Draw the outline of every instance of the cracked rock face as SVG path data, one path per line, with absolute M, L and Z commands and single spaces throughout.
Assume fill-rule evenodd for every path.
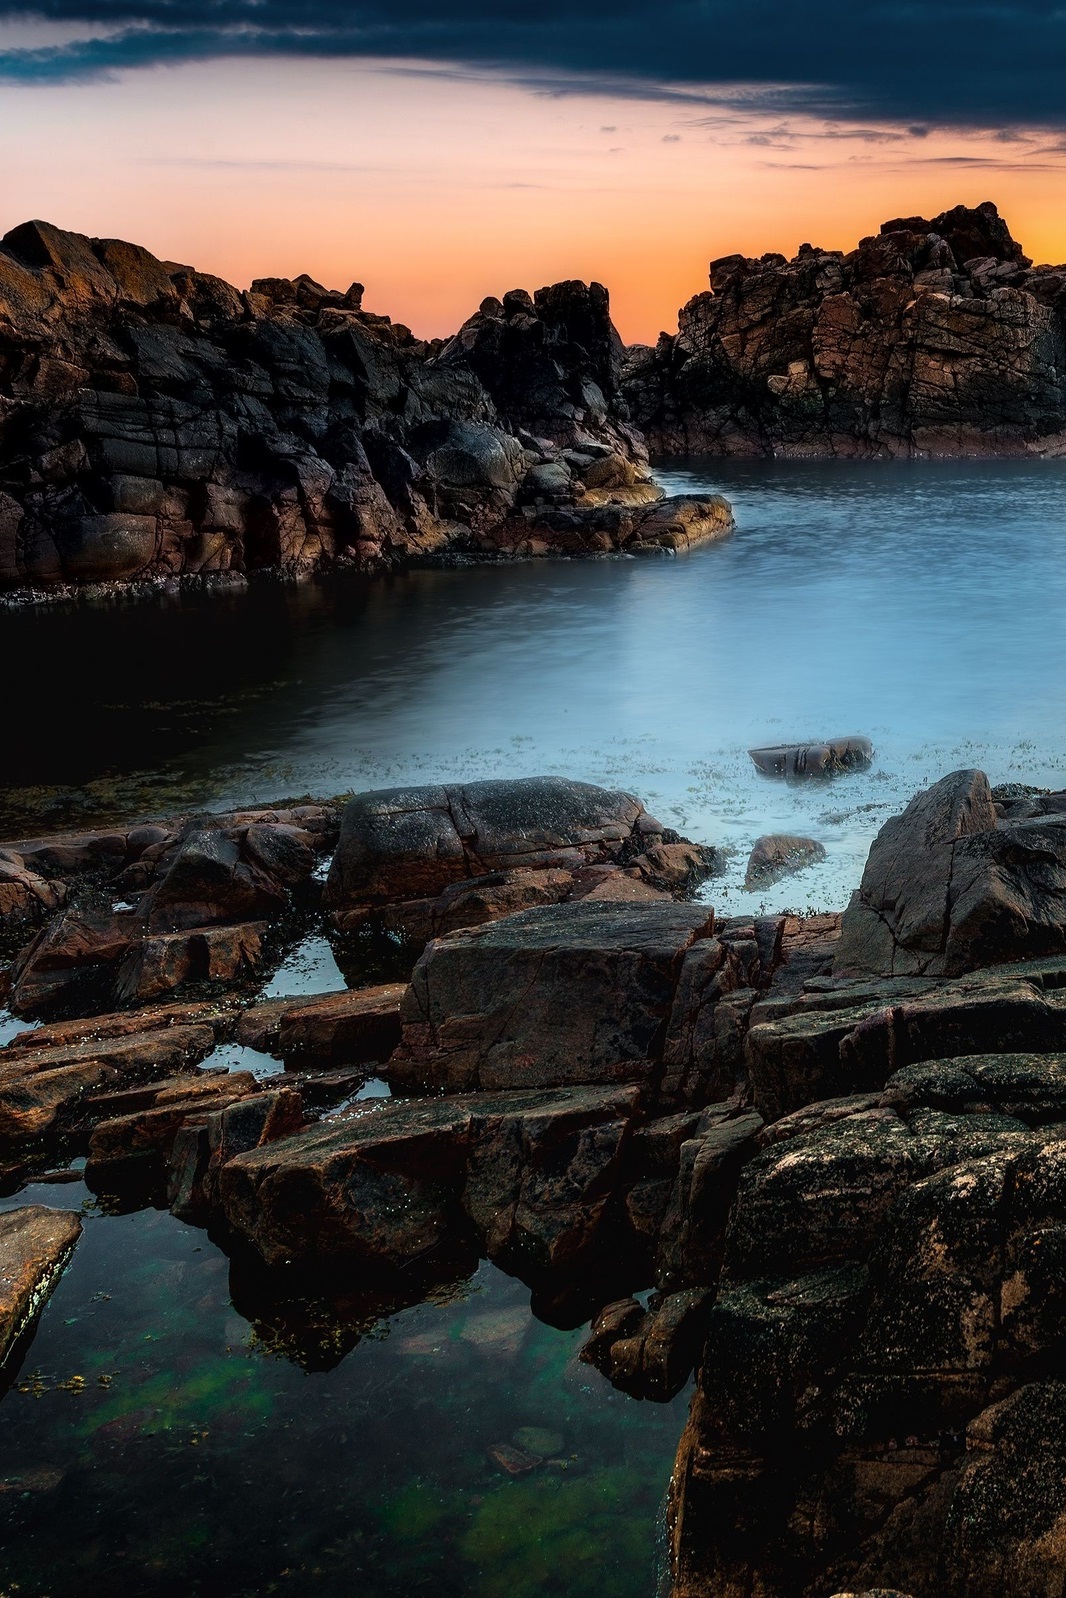
M 851 457 L 1061 452 L 1066 424 L 1065 325 L 1066 267 L 1033 267 L 990 201 L 975 208 L 957 207 L 934 218 L 892 219 L 847 254 L 804 244 L 791 262 L 776 254 L 750 260 L 736 254 L 711 263 L 709 291 L 697 295 L 680 310 L 678 333 L 628 351 L 622 390 L 652 449 L 673 455 L 691 453 L 829 455 Z
M 872 846 L 860 887 L 844 915 L 836 968 L 840 974 L 909 975 L 952 975 L 1003 961 L 1036 958 L 1066 950 L 1066 821 L 1060 813 L 1030 815 L 1024 820 L 1001 822 L 984 773 L 962 771 L 950 774 L 911 801 L 905 811 L 885 824 Z
M 680 548 L 731 529 L 730 509 L 720 498 L 674 500 L 664 516 L 641 436 L 631 426 L 617 385 L 622 349 L 603 286 L 573 281 L 485 302 L 452 339 L 427 341 L 362 307 L 361 285 L 333 292 L 309 279 L 258 279 L 248 292 L 120 241 L 93 239 L 37 221 L 16 227 L 0 239 L 0 589 L 51 588 L 128 580 L 225 579 L 265 570 L 293 574 L 337 568 L 374 569 L 429 555 L 527 555 Z

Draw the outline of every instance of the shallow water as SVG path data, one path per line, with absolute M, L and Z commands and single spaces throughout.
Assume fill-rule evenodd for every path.
M 6 615 L 0 632 L 0 661 L 20 700 L 5 735 L 7 786 L 0 794 L 0 829 L 9 835 L 35 827 L 405 782 L 555 771 L 630 788 L 689 836 L 736 849 L 727 874 L 707 891 L 724 910 L 839 907 L 857 880 L 871 836 L 919 785 L 961 765 L 981 764 L 994 780 L 1066 784 L 1066 465 L 1057 462 L 839 463 L 713 461 L 659 473 L 668 489 L 725 491 L 736 507 L 737 535 L 677 559 L 547 562 L 433 571 L 334 586 L 258 587 L 242 596 Z M 816 786 L 786 786 L 758 777 L 745 752 L 754 743 L 868 733 L 879 751 L 871 772 Z M 767 830 L 803 831 L 826 844 L 827 862 L 754 897 L 741 888 L 747 850 Z
M 423 1591 L 444 1598 L 649 1598 L 655 1591 L 659 1513 L 687 1400 L 665 1406 L 633 1404 L 575 1359 L 583 1333 L 553 1330 L 529 1315 L 529 1292 L 487 1264 L 431 1301 L 388 1315 L 350 1286 L 341 1304 L 278 1307 L 265 1295 L 230 1281 L 229 1262 L 204 1234 L 156 1211 L 110 1216 L 89 1205 L 80 1242 L 4 1403 L 0 1439 L 0 1591 L 40 1598 L 112 1598 L 112 1594 L 251 1598 L 266 1594 L 393 1598 Z M 541 1447 L 543 1463 L 512 1478 L 488 1454 L 495 1444 Z M 87 1199 L 85 1188 L 37 1186 L 0 1207 L 33 1201 L 77 1210 Z M 524 1437 L 529 1426 L 556 1436 Z

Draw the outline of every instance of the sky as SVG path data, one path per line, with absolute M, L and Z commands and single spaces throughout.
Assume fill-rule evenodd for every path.
M 889 217 L 994 200 L 1035 260 L 1066 260 L 1066 12 L 1040 0 L 981 6 L 942 0 L 886 4 L 878 0 L 539 0 L 378 0 L 358 5 L 306 0 L 47 0 L 31 8 L 0 2 L 0 233 L 32 216 L 99 237 L 124 237 L 245 286 L 256 276 L 309 274 L 333 288 L 363 281 L 368 305 L 431 337 L 453 331 L 484 296 L 573 276 L 608 284 L 616 323 L 630 342 L 675 329 L 678 306 L 705 287 L 708 259 L 733 252 L 795 251 L 801 241 L 847 249 Z

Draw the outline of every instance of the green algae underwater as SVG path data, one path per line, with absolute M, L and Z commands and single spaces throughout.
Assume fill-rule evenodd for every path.
M 627 1400 L 576 1358 L 585 1330 L 557 1331 L 532 1316 L 528 1289 L 486 1263 L 423 1302 L 392 1313 L 363 1294 L 325 1304 L 258 1298 L 207 1236 L 158 1211 L 109 1215 L 73 1185 L 33 1187 L 2 1204 L 42 1202 L 83 1211 L 84 1234 L 4 1395 L 0 1448 L 0 1593 L 16 1598 L 92 1598 L 106 1594 L 248 1598 L 264 1594 L 391 1598 L 422 1591 L 444 1598 L 646 1598 L 656 1591 L 663 1501 L 687 1404 L 685 1394 L 664 1407 Z M 520 1468 L 511 1476 L 493 1450 Z

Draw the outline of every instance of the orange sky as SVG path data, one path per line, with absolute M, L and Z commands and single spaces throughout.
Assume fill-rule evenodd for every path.
M 921 138 L 886 125 L 859 129 L 792 117 L 784 121 L 727 107 L 586 94 L 538 95 L 490 76 L 412 65 L 252 59 L 142 70 L 104 82 L 0 91 L 0 224 L 3 230 L 33 215 L 98 236 L 122 236 L 246 286 L 253 276 L 309 273 L 332 287 L 363 280 L 368 304 L 428 335 L 451 332 L 486 294 L 575 276 L 608 284 L 616 323 L 629 341 L 675 328 L 677 306 L 705 286 L 708 258 L 736 250 L 793 252 L 801 241 L 846 248 L 889 215 L 994 199 L 1034 259 L 1066 259 L 1066 146 L 1038 129 L 1010 136 L 936 133 Z

